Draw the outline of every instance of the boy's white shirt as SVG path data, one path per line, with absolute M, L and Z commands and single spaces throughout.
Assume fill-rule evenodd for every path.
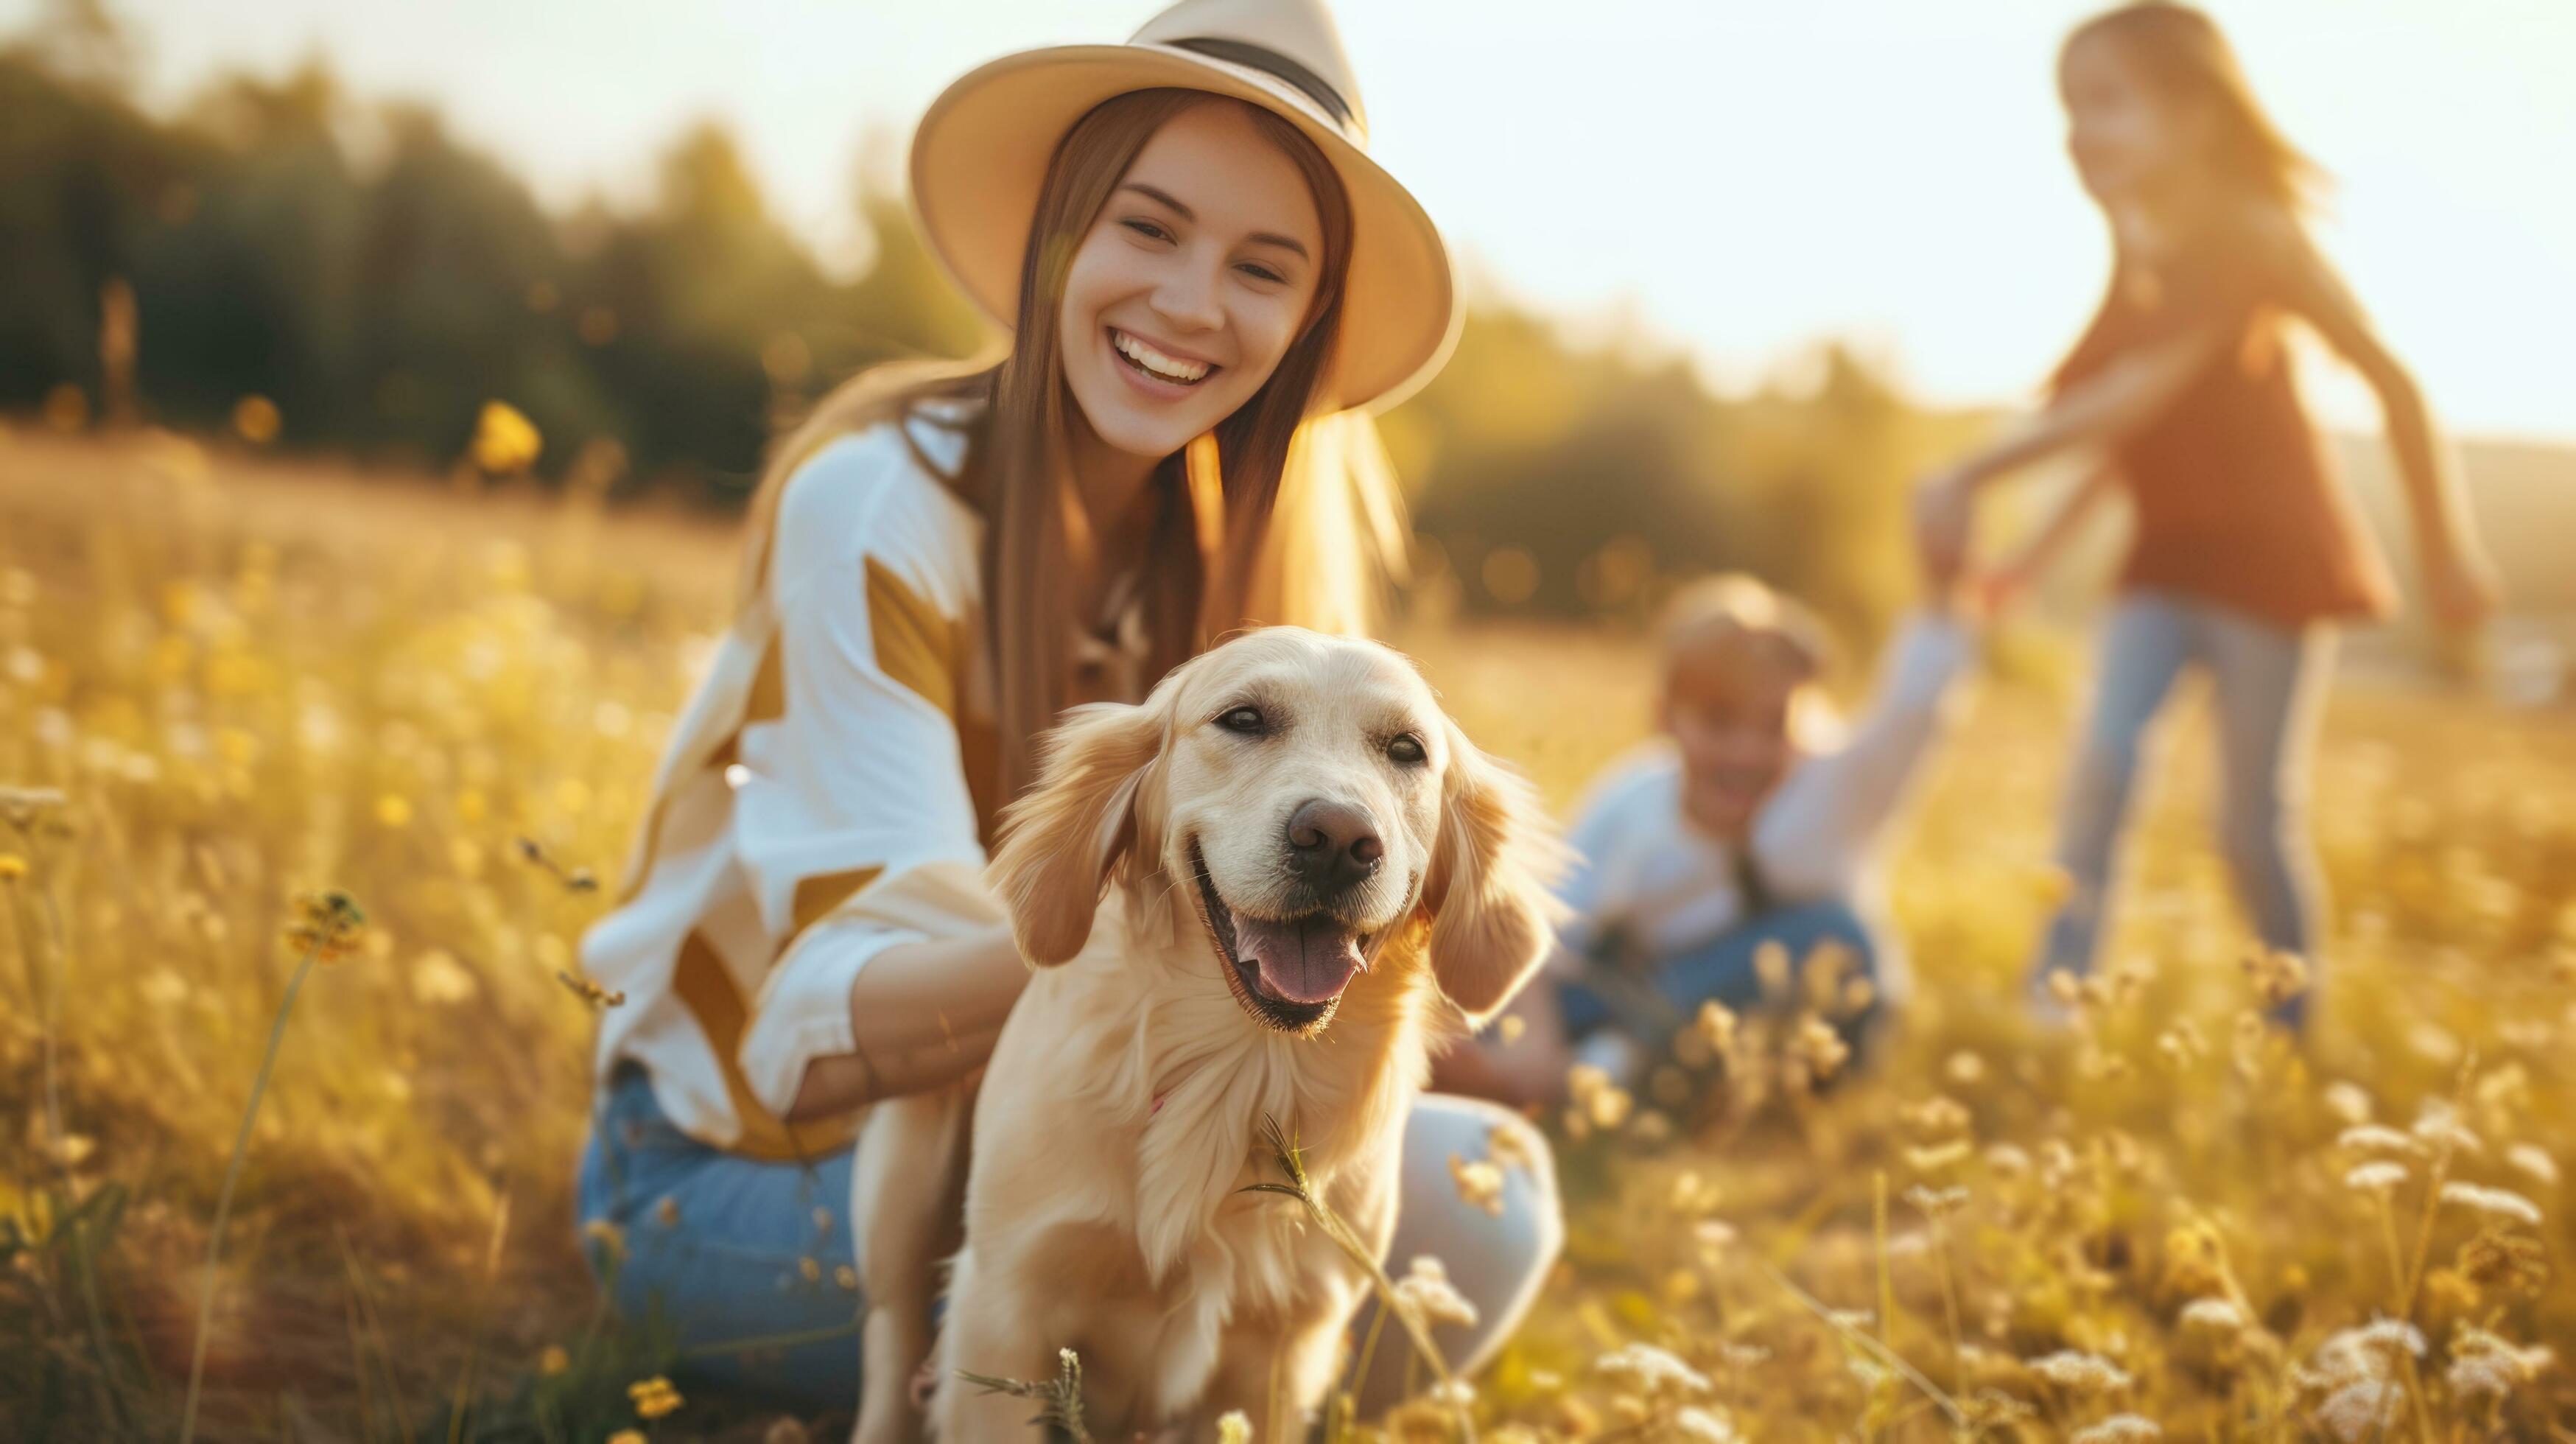
M 1891 644 L 1872 703 L 1839 747 L 1799 760 L 1756 816 L 1749 840 L 1757 873 L 1777 905 L 1844 899 L 1867 916 L 1882 910 L 1877 864 L 1890 823 L 1901 811 L 1925 758 L 1956 707 L 1959 680 L 1975 656 L 1976 636 L 1952 617 L 1920 612 L 1908 618 Z M 1580 859 L 1559 890 L 1574 916 L 1561 931 L 1569 951 L 1583 953 L 1614 928 L 1655 954 L 1677 953 L 1712 941 L 1749 920 L 1733 845 L 1698 830 L 1682 813 L 1682 762 L 1669 741 L 1658 739 L 1610 766 L 1582 803 L 1568 837 Z M 1911 979 L 1902 957 L 1880 958 L 1880 992 L 1901 998 Z

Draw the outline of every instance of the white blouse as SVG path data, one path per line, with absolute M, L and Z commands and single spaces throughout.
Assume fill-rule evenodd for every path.
M 1758 812 L 1748 840 L 1760 885 L 1779 903 L 1843 898 L 1866 914 L 1877 911 L 1875 864 L 1882 840 L 1950 711 L 1956 681 L 1975 653 L 1974 637 L 1954 620 L 1924 614 L 1910 619 L 1894 641 L 1871 707 L 1841 747 L 1800 760 Z M 1615 928 L 1660 955 L 1680 952 L 1715 939 L 1749 918 L 1735 848 L 1691 825 L 1682 810 L 1681 760 L 1666 742 L 1650 746 L 1609 770 L 1582 803 L 1568 838 L 1580 858 L 1559 893 L 1574 915 L 1561 931 L 1568 949 L 1582 953 Z M 1901 957 L 1880 961 L 1879 990 L 1900 997 L 1908 981 Z
M 950 412 L 908 422 L 912 447 L 891 422 L 834 441 L 801 464 L 784 485 L 769 553 L 767 604 L 748 608 L 720 644 L 666 748 L 620 904 L 586 934 L 580 956 L 589 976 L 626 999 L 605 1012 L 596 1055 L 599 1077 L 627 1058 L 647 1068 L 660 1105 L 681 1131 L 708 1144 L 763 1158 L 809 1158 L 848 1141 L 856 1118 L 792 1125 L 783 1121 L 812 1059 L 853 1050 L 850 984 L 872 957 L 899 943 L 972 934 L 1006 923 L 981 879 L 994 743 L 993 712 L 981 621 L 981 519 L 937 474 L 962 462 L 966 439 Z

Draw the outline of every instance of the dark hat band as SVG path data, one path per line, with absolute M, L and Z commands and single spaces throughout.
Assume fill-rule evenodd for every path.
M 1232 64 L 1265 72 L 1314 101 L 1344 131 L 1354 128 L 1355 111 L 1328 81 L 1287 55 L 1253 43 L 1217 37 L 1191 37 L 1162 43 Z

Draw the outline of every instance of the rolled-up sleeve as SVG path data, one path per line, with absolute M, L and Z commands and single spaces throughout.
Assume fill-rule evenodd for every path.
M 937 512 L 949 498 L 831 483 L 830 467 L 867 467 L 872 458 L 826 453 L 808 465 L 826 473 L 792 482 L 781 509 L 775 556 L 778 636 L 755 682 L 736 771 L 736 853 L 779 955 L 767 973 L 736 1055 L 746 1081 L 763 1106 L 784 1116 L 815 1059 L 852 1051 L 851 987 L 871 958 L 900 943 L 966 935 L 1003 924 L 1003 914 L 980 880 L 985 857 L 957 719 L 974 648 L 971 602 L 960 574 L 973 566 L 971 544 L 960 553 L 956 521 Z

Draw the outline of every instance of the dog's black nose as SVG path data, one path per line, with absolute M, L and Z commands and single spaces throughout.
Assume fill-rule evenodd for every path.
M 1320 896 L 1329 896 L 1364 883 L 1377 870 L 1385 849 L 1365 811 L 1347 804 L 1317 799 L 1302 804 L 1291 817 L 1287 831 L 1290 856 L 1300 878 Z

